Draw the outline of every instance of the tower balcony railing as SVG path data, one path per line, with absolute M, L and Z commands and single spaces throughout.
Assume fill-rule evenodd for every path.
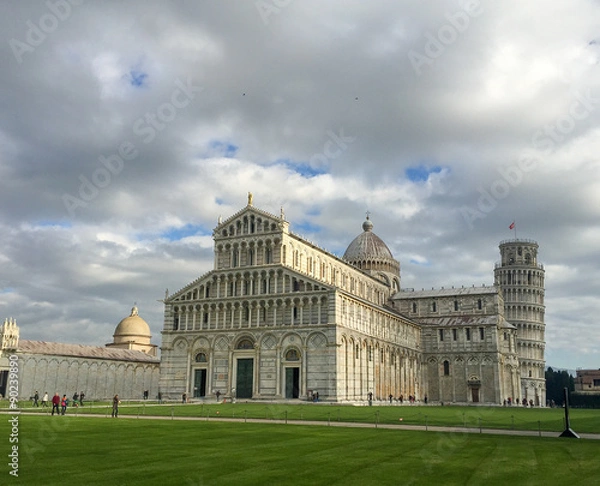
M 539 269 L 544 270 L 544 268 L 543 264 L 534 264 L 520 263 L 504 264 L 501 262 L 496 262 L 494 266 L 495 269 L 501 268 L 516 267 L 534 267 Z
M 501 241 L 499 245 L 501 245 L 511 243 L 516 243 L 516 244 L 520 243 L 529 244 L 533 244 L 537 246 L 539 246 L 537 241 L 529 239 L 524 239 L 520 238 L 514 239 L 508 239 Z

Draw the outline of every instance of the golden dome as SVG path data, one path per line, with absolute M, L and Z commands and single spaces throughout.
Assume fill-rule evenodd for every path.
M 146 321 L 139 316 L 137 307 L 134 306 L 131 311 L 131 315 L 121 320 L 117 326 L 113 335 L 115 345 L 116 344 L 121 343 L 132 342 L 133 341 L 140 344 L 150 344 L 151 335 L 149 326 Z

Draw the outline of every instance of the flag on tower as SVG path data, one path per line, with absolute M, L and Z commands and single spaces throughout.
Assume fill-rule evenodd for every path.
M 510 224 L 509 229 L 511 229 L 511 230 L 515 228 L 515 223 L 514 221 Z

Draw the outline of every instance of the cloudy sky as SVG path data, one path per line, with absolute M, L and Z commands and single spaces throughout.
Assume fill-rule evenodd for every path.
M 600 4 L 597 0 L 413 1 L 316 1 L 310 0 L 130 1 L 23 0 L 0 3 L 0 318 L 16 317 L 22 338 L 101 345 L 111 341 L 114 328 L 136 302 L 159 345 L 165 289 L 172 293 L 212 268 L 212 232 L 220 215 L 226 218 L 246 205 L 247 191 L 254 193 L 254 205 L 277 215 L 282 206 L 293 230 L 339 256 L 358 233 L 368 210 L 376 232 L 402 264 L 402 287 L 422 288 L 492 284 L 499 241 L 516 237 L 508 226 L 516 220 L 517 237 L 537 240 L 546 273 L 547 364 L 558 368 L 599 367 L 600 263 Z

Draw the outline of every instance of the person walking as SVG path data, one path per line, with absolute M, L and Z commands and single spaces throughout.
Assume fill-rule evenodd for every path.
M 60 397 L 58 393 L 55 393 L 54 397 L 53 395 L 52 404 L 53 408 L 52 409 L 52 415 L 54 415 L 55 410 L 58 416 L 60 414 L 59 409 L 60 401 L 61 403 Z
M 85 395 L 83 391 L 82 390 L 79 396 L 79 405 L 82 406 L 84 405 L 83 402 Z
M 47 392 L 45 392 L 42 398 L 42 402 L 41 403 L 44 408 L 48 406 L 48 401 L 49 397 Z
M 38 402 L 39 398 L 39 394 L 37 390 L 36 389 L 33 399 L 33 406 L 38 407 L 39 407 L 39 403 Z
M 68 400 L 66 395 L 67 394 L 63 395 L 61 402 L 61 415 L 65 415 L 67 408 L 68 404 Z
M 114 418 L 117 418 L 118 416 L 118 409 L 120 402 L 118 395 L 119 394 L 115 395 L 113 399 L 112 410 L 112 415 L 110 415 Z

